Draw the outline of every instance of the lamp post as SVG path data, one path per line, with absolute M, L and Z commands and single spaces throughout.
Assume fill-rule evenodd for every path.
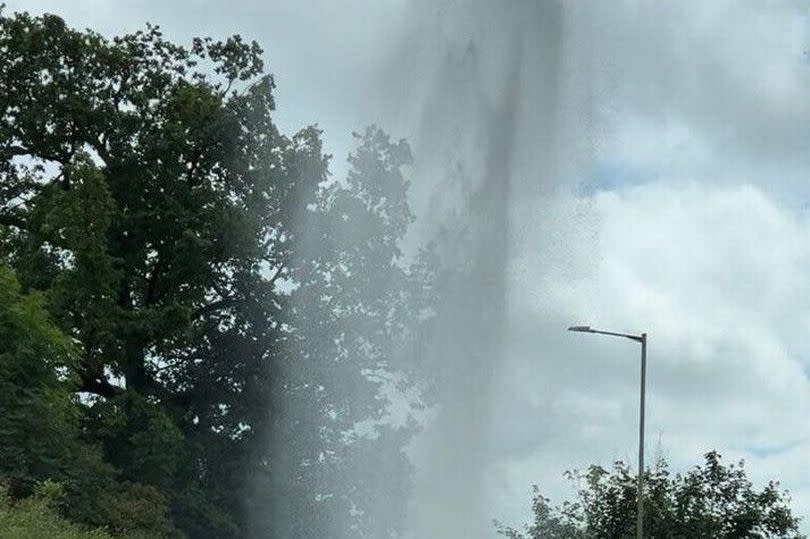
M 639 335 L 620 333 L 593 329 L 589 326 L 572 326 L 567 329 L 573 332 L 589 333 L 626 338 L 641 343 L 641 359 L 640 392 L 639 433 L 638 468 L 637 521 L 637 539 L 643 539 L 643 487 L 644 453 L 645 413 L 646 358 L 647 334 L 643 333 Z

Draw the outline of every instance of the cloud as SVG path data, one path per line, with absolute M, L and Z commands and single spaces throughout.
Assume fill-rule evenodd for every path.
M 806 99 L 810 81 L 810 68 L 806 61 L 810 38 L 807 4 L 789 1 L 755 2 L 692 2 L 664 3 L 624 1 L 621 6 L 594 1 L 574 13 L 574 26 L 590 28 L 587 38 L 574 47 L 588 64 L 600 139 L 600 152 L 609 158 L 654 171 L 662 170 L 710 182 L 752 182 L 768 190 L 785 188 L 808 190 L 803 184 L 809 170 L 806 149 L 810 131 L 810 99 Z
M 805 274 L 810 260 L 810 220 L 782 207 L 755 185 L 721 187 L 695 183 L 684 185 L 659 182 L 584 197 L 562 196 L 538 208 L 531 227 L 543 233 L 516 239 L 518 255 L 512 260 L 510 284 L 514 295 L 508 362 L 499 381 L 498 416 L 509 418 L 495 427 L 500 443 L 495 504 L 507 515 L 528 498 L 528 486 L 536 481 L 556 497 L 572 494 L 560 473 L 565 469 L 622 459 L 635 464 L 638 411 L 638 345 L 630 341 L 564 332 L 571 323 L 585 323 L 612 330 L 649 333 L 647 455 L 662 451 L 679 470 L 699 462 L 703 453 L 716 447 L 728 460 L 747 459 L 755 480 L 778 479 L 792 491 L 801 512 L 810 500 L 810 477 L 800 455 L 810 449 L 810 427 L 805 420 L 810 401 L 805 335 L 810 319 L 810 282 Z

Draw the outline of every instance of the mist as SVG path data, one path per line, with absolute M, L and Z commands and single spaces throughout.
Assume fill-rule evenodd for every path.
M 443 277 L 438 299 L 437 340 L 429 352 L 439 381 L 436 413 L 414 444 L 415 488 L 406 528 L 407 537 L 491 537 L 491 467 L 500 451 L 497 410 L 499 373 L 509 364 L 510 318 L 515 315 L 510 306 L 510 284 L 507 273 L 520 220 L 521 204 L 554 194 L 563 169 L 577 167 L 572 155 L 579 149 L 567 147 L 565 137 L 571 135 L 572 111 L 590 106 L 565 91 L 574 75 L 566 70 L 565 15 L 558 4 L 514 3 L 505 7 L 486 2 L 417 5 L 400 47 L 396 47 L 381 79 L 384 87 L 400 88 L 395 107 L 400 118 L 415 118 L 412 124 L 404 127 L 411 135 L 417 160 L 414 177 L 417 225 L 413 241 L 438 240 Z M 584 133 L 587 124 L 575 127 Z M 409 75 L 403 81 L 398 71 Z
M 290 537 L 483 539 L 497 536 L 493 520 L 516 526 L 532 520 L 532 484 L 556 504 L 576 498 L 578 485 L 563 472 L 636 460 L 638 419 L 638 350 L 624 342 L 565 332 L 574 323 L 650 335 L 646 447 L 650 461 L 665 460 L 676 474 L 690 470 L 708 451 L 719 450 L 728 461 L 745 460 L 754 486 L 775 478 L 790 492 L 803 532 L 809 531 L 810 477 L 805 468 L 810 432 L 805 417 L 810 401 L 810 351 L 805 338 L 810 318 L 810 183 L 810 59 L 810 9 L 803 2 L 566 2 L 554 0 L 407 0 L 291 3 L 243 1 L 231 10 L 214 3 L 144 1 L 117 12 L 88 0 L 68 7 L 54 1 L 9 2 L 11 8 L 55 12 L 77 27 L 92 26 L 107 36 L 139 28 L 144 19 L 159 23 L 172 40 L 237 32 L 266 45 L 266 62 L 276 84 L 273 120 L 285 134 L 317 124 L 311 140 L 290 147 L 311 149 L 325 194 L 292 208 L 289 262 L 285 261 L 278 310 L 292 313 L 279 327 L 295 327 L 285 343 L 260 407 L 272 426 L 253 450 L 264 458 L 237 495 L 251 537 L 264 537 L 270 528 Z M 365 142 L 385 158 L 349 160 Z M 373 138 L 372 124 L 391 136 Z M 335 204 L 355 196 L 363 205 Z M 424 281 L 418 270 L 435 262 Z M 338 307 L 324 307 L 344 292 Z

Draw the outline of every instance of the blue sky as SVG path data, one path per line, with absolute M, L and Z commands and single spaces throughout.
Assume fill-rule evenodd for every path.
M 609 191 L 620 190 L 656 180 L 656 173 L 652 170 L 642 170 L 625 164 L 614 162 L 599 162 L 595 164 L 594 171 L 591 175 L 580 184 L 578 192 L 584 196 L 591 196 L 602 191 Z

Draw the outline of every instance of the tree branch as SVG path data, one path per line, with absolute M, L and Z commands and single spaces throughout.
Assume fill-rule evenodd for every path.
M 109 399 L 124 393 L 125 389 L 112 384 L 103 377 L 95 376 L 88 373 L 80 373 L 81 383 L 78 388 L 78 391 L 92 393 Z
M 228 297 L 213 302 L 195 309 L 191 314 L 192 319 L 196 319 L 203 316 L 226 308 L 236 304 L 240 301 L 236 298 Z
M 280 276 L 285 267 L 283 263 L 278 266 L 278 267 L 269 281 L 270 286 L 272 287 Z
M 16 145 L 9 145 L 0 150 L 0 154 L 3 158 L 7 159 L 15 156 L 19 156 L 32 155 L 32 152 L 26 148 L 22 146 Z
M 97 144 L 93 144 L 93 147 L 106 166 L 110 168 L 112 157 L 106 147 L 106 142 L 99 136 L 97 140 Z
M 39 158 L 59 163 L 65 167 L 69 162 L 72 154 L 65 157 L 61 157 L 54 155 L 50 155 L 32 150 L 23 146 L 11 144 L 4 147 L 0 148 L 0 158 L 5 159 L 9 159 L 16 156 L 29 156 L 33 158 Z
M 145 306 L 153 305 L 157 288 L 157 283 L 159 275 L 162 270 L 164 258 L 158 254 L 158 259 L 153 268 L 150 276 L 148 280 L 146 294 L 144 301 Z
M 27 227 L 26 222 L 21 218 L 15 215 L 11 214 L 0 214 L 0 225 L 15 227 L 24 231 Z

